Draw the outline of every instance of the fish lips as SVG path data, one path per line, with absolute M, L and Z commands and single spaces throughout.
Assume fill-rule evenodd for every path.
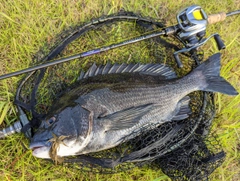
M 40 158 L 50 158 L 49 152 L 51 147 L 51 143 L 49 141 L 46 145 L 46 142 L 39 142 L 37 143 L 31 143 L 29 147 L 32 151 L 33 156 Z

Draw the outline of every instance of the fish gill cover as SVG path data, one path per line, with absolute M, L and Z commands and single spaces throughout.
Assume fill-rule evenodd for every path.
M 133 168 L 139 166 L 147 165 L 153 169 L 160 169 L 173 180 L 205 180 L 216 168 L 222 164 L 225 154 L 222 150 L 215 135 L 210 132 L 211 124 L 215 111 L 213 97 L 212 93 L 198 91 L 190 94 L 190 105 L 192 113 L 189 118 L 179 121 L 173 121 L 165 123 L 159 126 L 151 125 L 151 131 L 145 131 L 144 127 L 140 131 L 131 133 L 132 139 L 125 138 L 125 142 L 111 149 L 90 154 L 68 157 L 64 160 L 63 164 L 72 168 L 103 173 L 113 173 Z M 178 43 L 171 37 L 157 37 L 91 56 L 61 64 L 56 65 L 40 70 L 23 79 L 22 84 L 19 88 L 20 92 L 19 100 L 15 100 L 17 104 L 24 108 L 32 120 L 39 120 L 47 114 L 54 101 L 58 99 L 62 94 L 70 89 L 78 79 L 82 70 L 86 70 L 94 63 L 101 65 L 119 63 L 133 64 L 138 63 L 144 64 L 149 63 L 155 63 L 166 64 L 175 70 L 178 77 L 182 77 L 192 70 L 196 65 L 195 60 L 199 61 L 203 61 L 203 52 L 199 51 L 194 53 L 191 57 L 188 54 L 181 57 L 184 63 L 184 69 L 178 69 L 173 57 L 172 53 L 178 49 Z M 49 60 L 55 59 L 90 50 L 99 47 L 104 46 L 150 32 L 163 27 L 163 24 L 156 21 L 150 18 L 145 18 L 130 12 L 121 11 L 117 14 L 102 17 L 82 25 L 76 25 L 55 38 L 46 44 L 33 58 L 33 64 L 43 63 Z

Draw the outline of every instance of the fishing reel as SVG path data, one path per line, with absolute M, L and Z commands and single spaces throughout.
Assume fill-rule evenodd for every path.
M 182 11 L 177 15 L 177 19 L 180 30 L 180 31 L 177 35 L 180 39 L 187 43 L 187 46 L 190 47 L 194 45 L 199 42 L 199 40 L 205 36 L 206 32 L 207 20 L 207 16 L 206 14 L 200 6 L 198 6 L 194 5 L 187 8 Z
M 180 53 L 189 52 L 192 50 L 196 49 L 206 43 L 210 38 L 214 37 L 215 40 L 217 44 L 219 50 L 223 49 L 226 47 L 225 46 L 219 35 L 216 33 L 212 35 L 205 39 L 203 38 L 206 34 L 206 28 L 209 23 L 214 21 L 212 20 L 217 18 L 216 16 L 212 16 L 208 17 L 204 10 L 199 6 L 195 5 L 188 7 L 181 11 L 177 16 L 178 25 L 177 26 L 177 31 L 175 34 L 176 38 L 179 39 L 184 45 L 186 47 L 174 53 L 174 57 L 177 63 L 178 67 L 183 67 L 183 65 L 180 59 L 178 54 Z

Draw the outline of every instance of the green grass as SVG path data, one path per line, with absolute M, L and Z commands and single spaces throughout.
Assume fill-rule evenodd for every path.
M 183 1 L 152 0 L 148 1 L 142 0 L 135 1 L 119 0 L 57 0 L 49 2 L 48 0 L 24 0 L 20 1 L 3 1 L 0 6 L 0 74 L 7 73 L 29 67 L 31 63 L 33 55 L 48 42 L 49 43 L 53 41 L 54 37 L 68 27 L 87 21 L 93 18 L 118 12 L 121 8 L 160 20 L 165 20 L 167 25 L 176 24 L 175 14 L 182 8 L 194 4 L 200 5 L 208 14 L 220 12 L 227 12 L 240 9 L 240 2 L 236 0 Z M 156 171 L 146 168 L 140 169 L 136 168 L 130 171 L 111 175 L 103 175 L 73 170 L 33 157 L 30 150 L 26 149 L 28 142 L 23 135 L 19 134 L 0 141 L 0 180 L 66 180 L 70 179 L 83 180 L 143 180 L 168 180 L 168 177 L 162 174 L 161 171 Z M 227 152 L 227 157 L 223 165 L 216 170 L 211 176 L 211 180 L 230 180 L 237 181 L 240 177 L 240 100 L 240 96 L 232 97 L 220 94 L 217 94 L 216 99 L 217 114 L 213 122 L 213 131 L 218 134 L 223 148 Z M 222 51 L 222 65 L 221 75 L 224 77 L 240 92 L 240 64 L 239 57 L 240 35 L 240 16 L 233 16 L 218 24 L 208 26 L 207 35 L 217 32 L 220 34 L 228 49 Z M 17 85 L 22 76 L 18 76 L 0 81 L 0 121 L 1 127 L 5 127 L 17 120 L 17 114 L 13 102 L 14 97 Z M 121 55 L 128 57 L 130 62 L 137 62 L 134 52 L 134 47 L 128 51 L 133 52 L 131 56 L 122 54 L 121 50 L 112 52 L 113 56 L 115 52 L 116 60 L 111 59 L 112 62 L 118 62 Z M 213 40 L 202 48 L 205 52 L 205 57 L 217 52 L 217 48 Z M 99 63 L 107 63 L 109 56 L 103 56 L 104 60 L 97 60 L 98 57 L 93 58 Z M 81 62 L 83 68 L 89 65 L 84 58 Z M 90 42 L 86 42 L 90 46 L 95 45 L 94 39 Z M 74 51 L 82 50 L 80 44 Z M 142 62 L 148 61 L 141 58 Z M 136 53 L 139 58 L 142 55 Z

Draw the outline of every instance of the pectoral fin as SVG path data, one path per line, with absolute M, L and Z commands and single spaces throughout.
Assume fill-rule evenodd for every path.
M 100 124 L 104 127 L 106 131 L 114 130 L 118 130 L 130 128 L 139 123 L 140 119 L 152 109 L 153 105 L 154 104 L 148 104 L 146 105 L 139 106 L 137 107 L 133 107 L 120 111 L 114 113 L 101 118 L 100 119 Z

